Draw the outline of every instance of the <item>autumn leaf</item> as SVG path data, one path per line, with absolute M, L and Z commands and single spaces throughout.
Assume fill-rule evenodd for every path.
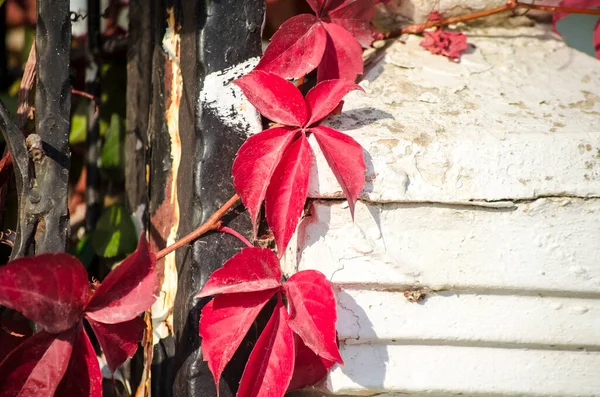
M 273 37 L 256 69 L 276 74 L 287 79 L 300 78 L 318 67 L 318 80 L 343 79 L 353 82 L 359 74 L 363 73 L 362 47 L 368 47 L 376 37 L 382 36 L 372 26 L 370 22 L 375 12 L 375 6 L 378 1 L 372 0 L 309 0 L 309 4 L 316 16 L 305 14 L 295 16 L 283 23 Z
M 591 8 L 600 7 L 600 0 L 562 0 L 559 4 L 560 7 L 571 8 L 589 9 Z M 596 53 L 596 57 L 600 60 L 600 17 L 594 28 L 593 38 L 593 42 Z M 555 12 L 553 15 L 552 25 L 555 32 L 558 33 L 556 29 L 557 23 L 568 15 L 568 13 L 560 12 Z
M 434 54 L 438 54 L 446 57 L 455 62 L 459 62 L 461 54 L 464 51 L 468 48 L 467 37 L 463 33 L 446 31 L 440 27 L 435 30 L 423 32 L 425 38 L 421 41 L 420 45 Z
M 266 130 L 249 138 L 238 151 L 232 170 L 235 187 L 250 215 L 256 233 L 261 207 L 264 201 L 267 220 L 274 234 L 279 256 L 283 254 L 295 230 L 302 213 L 308 190 L 308 181 L 313 152 L 306 138 L 314 134 L 348 201 L 351 213 L 364 185 L 365 167 L 362 148 L 353 138 L 331 128 L 319 127 L 318 123 L 334 111 L 344 96 L 352 90 L 361 90 L 360 86 L 345 80 L 328 80 L 320 82 L 303 97 L 296 86 L 279 76 L 259 70 L 250 73 L 235 81 L 249 100 L 265 117 L 284 125 Z
M 295 388 L 311 385 L 324 377 L 335 362 L 342 363 L 336 343 L 335 325 L 337 316 L 335 298 L 331 285 L 324 275 L 314 270 L 298 272 L 282 285 L 279 281 L 281 276 L 280 264 L 275 254 L 269 249 L 245 248 L 242 252 L 234 256 L 220 269 L 213 273 L 199 296 L 208 296 L 209 292 L 219 294 L 202 309 L 199 327 L 199 333 L 202 338 L 202 354 L 213 375 L 218 392 L 221 375 L 258 315 L 270 299 L 277 294 L 277 305 L 251 353 L 240 382 L 238 396 L 261 396 L 278 397 L 283 396 L 289 386 Z M 238 286 L 246 292 L 236 292 L 232 286 Z M 273 288 L 274 279 L 278 280 L 277 286 Z M 264 285 L 260 287 L 260 280 L 265 280 Z M 285 296 L 288 307 L 283 304 Z
M 158 281 L 155 269 L 155 256 L 149 249 L 147 241 L 142 236 L 134 253 L 128 257 L 109 274 L 92 295 L 85 268 L 75 257 L 64 253 L 44 254 L 35 257 L 18 259 L 0 268 L 0 304 L 21 312 L 26 317 L 42 326 L 44 330 L 30 337 L 9 353 L 0 364 L 0 397 L 16 396 L 25 397 L 43 396 L 101 397 L 101 376 L 97 358 L 83 324 L 84 317 L 88 320 L 105 354 L 109 367 L 112 372 L 136 351 L 144 329 L 144 322 L 137 316 L 154 304 Z

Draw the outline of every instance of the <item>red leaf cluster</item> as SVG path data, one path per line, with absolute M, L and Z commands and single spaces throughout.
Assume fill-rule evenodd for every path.
M 298 272 L 281 285 L 282 274 L 278 259 L 271 250 L 264 248 L 246 248 L 225 263 L 223 267 L 213 273 L 198 296 L 203 297 L 217 295 L 203 308 L 199 327 L 203 354 L 213 375 L 218 390 L 221 375 L 261 310 L 273 296 L 277 296 L 277 303 L 272 315 L 249 357 L 239 387 L 237 396 L 283 396 L 285 392 L 313 384 L 323 378 L 335 362 L 343 363 L 337 347 L 335 326 L 337 317 L 334 293 L 329 282 L 322 273 L 312 270 Z
M 571 8 L 575 8 L 588 9 L 598 7 L 600 7 L 600 0 L 562 0 L 559 4 L 560 7 Z M 600 18 L 595 26 L 593 36 L 593 42 L 596 53 L 596 57 L 600 60 Z M 561 19 L 565 18 L 569 14 L 562 12 L 555 12 L 553 15 L 553 28 L 556 33 L 556 25 Z
M 369 23 L 375 12 L 376 0 L 307 0 L 315 15 L 303 14 L 291 18 L 281 25 L 279 29 L 273 36 L 270 44 L 267 48 L 256 69 L 276 74 L 287 79 L 300 78 L 318 67 L 318 81 L 333 79 L 342 79 L 353 81 L 363 72 L 362 47 L 368 47 L 376 37 L 380 36 Z
M 308 134 L 314 134 L 349 203 L 351 211 L 363 188 L 365 168 L 362 148 L 354 139 L 334 129 L 316 124 L 331 113 L 349 91 L 361 89 L 357 84 L 338 79 L 322 81 L 307 93 L 305 99 L 294 84 L 276 75 L 262 71 L 254 71 L 235 82 L 261 114 L 282 126 L 268 129 L 249 138 L 242 146 L 237 154 L 232 170 L 235 188 L 249 212 L 256 232 L 262 203 L 265 202 L 266 217 L 275 237 L 279 255 L 283 254 L 295 230 L 302 213 L 308 192 L 309 174 L 313 153 L 307 139 Z
M 102 378 L 97 357 L 83 325 L 84 318 L 88 321 L 105 354 L 109 368 L 112 372 L 137 350 L 137 344 L 141 340 L 145 324 L 138 315 L 150 307 L 154 301 L 158 286 L 154 254 L 150 251 L 146 239 L 141 237 L 136 251 L 128 257 L 109 274 L 96 290 L 92 293 L 85 268 L 76 258 L 64 253 L 39 255 L 35 257 L 18 259 L 0 268 L 0 304 L 18 311 L 44 329 L 26 340 L 8 354 L 0 364 L 0 397 L 18 396 L 23 397 L 45 396 L 98 397 L 102 395 Z
M 467 37 L 463 33 L 457 32 L 451 32 L 443 30 L 443 28 L 437 28 L 436 30 L 424 32 L 424 40 L 421 41 L 420 45 L 434 54 L 439 54 L 444 56 L 455 62 L 459 61 L 462 52 L 468 48 Z

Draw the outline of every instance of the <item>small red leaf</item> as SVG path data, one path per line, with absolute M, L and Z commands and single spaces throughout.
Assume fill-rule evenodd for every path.
M 261 70 L 256 70 L 234 81 L 234 83 L 240 87 L 251 104 L 256 107 L 261 114 L 272 121 L 285 125 L 294 126 L 304 126 L 307 119 L 307 108 L 303 97 L 301 93 L 295 85 L 281 77 Z
M 294 232 L 302 214 L 307 195 L 312 154 L 312 149 L 303 133 L 285 152 L 267 190 L 265 205 L 267 220 L 273 232 L 278 250 L 278 257 L 282 256 Z
M 200 335 L 202 339 L 202 351 L 204 359 L 208 364 L 215 381 L 218 392 L 220 377 L 226 365 L 231 359 L 254 321 L 262 309 L 274 294 L 273 290 L 221 295 L 216 297 L 203 307 L 200 322 Z
M 282 397 L 287 389 L 293 373 L 294 365 L 294 349 L 293 334 L 287 323 L 288 315 L 280 297 L 278 303 L 270 319 L 250 355 L 240 382 L 237 397 Z
M 85 310 L 87 317 L 100 322 L 112 324 L 131 320 L 151 306 L 156 299 L 155 294 L 159 286 L 157 274 L 155 270 L 156 255 L 151 251 L 145 238 L 142 233 L 135 252 L 127 257 L 124 261 L 111 271 L 98 288 L 89 303 Z
M 73 348 L 74 329 L 58 334 L 52 334 L 42 331 L 29 338 L 9 354 L 0 365 L 0 397 L 28 397 L 53 396 L 55 391 L 67 369 Z
M 351 137 L 331 128 L 323 126 L 317 126 L 310 129 L 314 134 L 317 141 L 327 161 L 343 191 L 348 202 L 351 213 L 353 217 L 356 200 L 360 195 L 364 186 L 366 169 L 362 147 Z
M 338 105 L 344 96 L 349 92 L 353 90 L 363 90 L 360 86 L 349 81 L 336 79 L 334 80 L 330 80 L 322 81 L 319 83 L 308 92 L 305 99 L 309 110 L 310 118 L 306 125 L 311 125 L 323 119 L 331 113 Z
M 455 62 L 459 61 L 462 52 L 468 48 L 467 37 L 463 33 L 457 32 L 450 32 L 446 31 L 441 28 L 439 28 L 433 31 L 423 32 L 424 36 L 424 40 L 419 44 L 434 54 L 439 54 L 444 56 Z
M 204 286 L 197 296 L 203 297 L 220 294 L 248 292 L 270 290 L 279 288 L 282 275 L 279 261 L 273 252 L 267 248 L 244 248 L 242 251 L 231 258 L 219 269 L 213 272 Z
M 360 45 L 352 35 L 341 26 L 331 23 L 323 23 L 328 33 L 327 38 L 327 46 L 322 60 L 318 69 L 318 81 L 337 79 L 342 79 L 354 82 L 359 74 L 362 74 L 364 65 L 362 58 L 362 49 Z
M 302 338 L 305 344 L 318 355 L 326 360 L 343 363 L 336 342 L 336 325 L 337 317 L 335 297 L 330 283 L 322 273 L 314 270 L 305 270 L 294 274 L 284 284 L 285 293 L 287 297 L 290 314 L 288 323 L 291 329 Z
M 102 397 L 102 376 L 97 356 L 91 343 L 82 325 L 79 329 L 73 350 L 69 366 L 55 394 L 56 397 L 66 396 L 69 397 Z
M 21 312 L 28 318 L 44 327 L 49 333 L 57 333 L 67 330 L 77 322 L 89 297 L 89 284 L 86 271 L 82 264 L 73 256 L 62 253 L 56 254 L 42 254 L 35 257 L 19 258 L 0 268 L 0 304 Z
M 291 18 L 282 24 L 278 31 L 273 35 L 271 42 L 267 47 L 263 56 L 255 69 L 276 74 L 286 79 L 299 78 L 314 70 L 319 64 L 325 50 L 326 40 L 326 32 L 318 18 L 309 14 L 302 14 Z
M 132 358 L 138 348 L 138 344 L 142 339 L 145 327 L 145 323 L 143 319 L 138 316 L 133 319 L 125 322 L 113 324 L 106 324 L 95 321 L 89 318 L 87 319 L 91 326 L 105 355 L 108 367 L 113 374 L 119 366 L 128 358 Z
M 376 2 L 373 0 L 347 0 L 340 6 L 331 10 L 328 14 L 328 20 L 342 27 L 352 34 L 359 43 L 365 48 L 370 46 L 373 41 L 373 31 L 370 22 L 375 13 L 375 6 Z
M 254 236 L 256 237 L 261 206 L 264 200 L 268 186 L 274 171 L 285 151 L 295 136 L 298 129 L 285 127 L 283 128 L 272 128 L 249 137 L 239 150 L 234 161 L 232 170 L 234 186 L 241 198 L 250 215 L 254 228 Z
M 320 381 L 325 378 L 329 370 L 336 362 L 326 360 L 318 356 L 304 344 L 303 340 L 296 334 L 294 334 L 295 356 L 294 373 L 291 381 L 288 387 L 288 391 L 299 390 L 316 384 Z

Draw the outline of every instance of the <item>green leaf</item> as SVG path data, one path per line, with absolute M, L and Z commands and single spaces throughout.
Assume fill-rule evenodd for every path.
M 77 242 L 76 247 L 72 250 L 72 254 L 78 258 L 82 263 L 87 270 L 92 262 L 95 256 L 95 252 L 92 246 L 90 234 L 86 234 Z
M 104 144 L 101 153 L 101 169 L 111 181 L 118 181 L 123 179 L 124 175 L 124 158 L 123 135 L 123 121 L 119 114 L 113 113 L 111 117 L 111 121 L 108 129 L 106 133 Z
M 83 143 L 86 141 L 87 129 L 87 122 L 88 104 L 84 101 L 79 101 L 76 109 L 72 117 L 71 123 L 71 127 L 69 140 L 70 144 L 74 144 Z
M 135 227 L 130 216 L 122 206 L 118 205 L 113 205 L 106 208 L 98 221 L 97 226 L 92 235 L 92 245 L 98 256 L 109 258 L 129 254 L 135 250 L 137 243 L 137 237 Z

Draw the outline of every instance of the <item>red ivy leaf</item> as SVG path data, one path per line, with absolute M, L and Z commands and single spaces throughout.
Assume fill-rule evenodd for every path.
M 264 70 L 278 75 L 284 78 L 289 79 L 299 76 L 304 75 L 318 66 L 325 50 L 326 40 L 326 32 L 318 18 L 309 14 L 301 14 L 284 22 L 273 36 L 269 48 L 256 66 L 256 70 Z
M 293 334 L 287 323 L 288 315 L 280 297 L 274 312 L 250 355 L 243 374 L 238 391 L 237 397 L 262 397 L 283 396 L 288 386 L 292 376 L 294 367 L 294 349 Z
M 317 126 L 310 129 L 314 134 L 328 164 L 332 170 L 345 195 L 349 205 L 350 211 L 353 217 L 355 204 L 364 187 L 366 167 L 364 162 L 363 149 L 352 137 L 330 128 L 323 126 Z
M 312 151 L 305 135 L 301 134 L 300 138 L 290 145 L 284 154 L 280 163 L 274 173 L 270 184 L 267 190 L 265 204 L 267 220 L 274 234 L 279 256 L 282 256 L 294 232 L 302 214 L 308 191 L 309 175 L 312 157 Z
M 446 31 L 441 28 L 435 29 L 437 30 L 424 32 L 424 40 L 419 44 L 434 54 L 440 54 L 458 63 L 462 52 L 468 48 L 467 38 L 463 33 L 457 32 L 450 32 Z
M 310 116 L 307 125 L 311 125 L 327 117 L 338 105 L 344 96 L 351 91 L 356 90 L 363 90 L 361 87 L 354 83 L 342 80 L 327 80 L 319 83 L 308 92 L 305 99 L 308 107 Z
M 343 363 L 337 346 L 335 325 L 337 320 L 337 314 L 334 294 L 330 283 L 322 273 L 314 270 L 308 270 L 296 273 L 289 278 L 283 286 L 287 297 L 290 312 L 289 325 L 292 330 L 302 338 L 305 344 L 319 356 L 329 361 Z
M 295 126 L 302 126 L 306 123 L 307 117 L 307 110 L 306 105 L 301 93 L 294 84 L 276 75 L 259 70 L 256 70 L 234 81 L 234 83 L 240 87 L 247 98 L 258 110 L 263 115 L 273 121 L 284 125 Z
M 294 334 L 295 355 L 294 372 L 292 378 L 288 387 L 288 391 L 298 390 L 310 386 L 317 384 L 320 381 L 325 378 L 329 370 L 336 362 L 326 360 L 316 355 L 311 349 L 306 346 L 301 338 L 296 334 Z
M 337 25 L 324 23 L 327 33 L 327 43 L 323 58 L 318 68 L 317 77 L 319 81 L 335 79 L 342 79 L 355 82 L 356 76 L 363 73 L 364 63 L 362 59 L 362 48 L 349 32 Z
M 591 8 L 600 7 L 600 0 L 564 0 L 559 3 L 559 7 L 574 8 L 589 9 Z M 593 42 L 596 52 L 596 57 L 600 60 L 600 18 L 595 26 L 593 36 Z M 554 12 L 553 15 L 553 29 L 557 34 L 556 25 L 557 23 L 568 15 L 568 13 L 560 12 Z
M 96 354 L 92 345 L 82 325 L 79 329 L 68 368 L 55 394 L 56 396 L 81 397 L 102 397 L 102 376 Z
M 328 20 L 342 27 L 352 34 L 361 45 L 366 48 L 373 42 L 373 36 L 374 30 L 371 26 L 370 22 L 375 13 L 374 0 L 347 0 L 340 6 L 336 8 L 332 7 L 332 11 L 328 13 Z
M 156 299 L 155 294 L 159 287 L 157 274 L 155 270 L 156 255 L 151 251 L 143 234 L 139 240 L 137 250 L 127 257 L 123 262 L 110 272 L 98 288 L 85 309 L 87 317 L 102 323 L 114 324 L 131 320 L 150 307 Z
M 197 296 L 202 297 L 213 295 L 229 293 L 251 292 L 258 291 L 271 290 L 279 288 L 282 274 L 279 262 L 277 258 L 271 250 L 266 248 L 244 248 L 242 251 L 231 258 L 219 269 L 212 273 L 205 285 Z
M 256 237 L 261 206 L 264 200 L 268 186 L 274 171 L 285 151 L 295 136 L 298 128 L 282 127 L 284 128 L 271 128 L 248 138 L 238 151 L 232 169 L 234 187 L 241 197 L 243 203 L 250 215 L 254 228 L 254 236 Z
M 274 294 L 273 290 L 221 295 L 211 300 L 202 310 L 200 322 L 200 335 L 202 339 L 202 349 L 204 360 L 208 362 L 209 369 L 213 375 L 218 393 L 221 374 L 239 346 L 244 337 L 262 309 Z
M 362 51 L 361 46 L 368 47 L 375 36 L 382 37 L 374 29 L 370 23 L 375 11 L 376 0 L 309 0 L 308 3 L 318 17 L 302 14 L 291 18 L 282 25 L 273 37 L 257 69 L 278 74 L 286 78 L 301 78 L 320 64 L 318 77 L 319 81 L 338 77 L 352 81 L 363 71 Z M 325 36 L 324 27 L 327 31 L 327 45 L 323 48 Z M 307 53 L 306 61 L 300 56 Z
M 28 397 L 53 396 L 55 391 L 67 369 L 71 355 L 74 333 L 73 329 L 56 335 L 42 331 L 29 338 L 9 354 L 0 365 L 0 397 Z
M 49 333 L 57 333 L 67 330 L 77 322 L 89 297 L 89 283 L 85 269 L 75 257 L 62 253 L 56 254 L 42 254 L 35 257 L 22 258 L 15 260 L 0 268 L 0 304 L 18 311 L 28 318 L 44 327 Z
M 132 358 L 138 348 L 138 342 L 142 340 L 145 324 L 144 320 L 138 316 L 133 319 L 128 321 L 115 324 L 105 324 L 88 319 L 91 326 L 105 355 L 108 366 L 112 374 L 128 358 Z

